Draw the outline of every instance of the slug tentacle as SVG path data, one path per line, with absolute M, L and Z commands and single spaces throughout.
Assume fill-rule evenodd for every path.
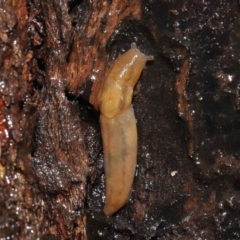
M 106 200 L 104 210 L 105 215 L 111 215 L 120 209 L 128 200 L 134 177 L 137 158 L 137 138 L 136 121 L 132 105 L 131 105 L 134 87 L 138 80 L 147 60 L 153 60 L 153 56 L 146 56 L 138 50 L 135 43 L 131 43 L 131 49 L 119 57 L 113 65 L 103 83 L 100 89 L 98 96 L 99 109 L 101 114 L 100 118 L 104 155 L 104 165 L 106 180 Z
M 131 44 L 131 49 L 134 50 L 139 51 L 142 55 L 143 58 L 145 58 L 145 61 L 150 61 L 154 59 L 155 58 L 151 55 L 148 56 L 142 53 L 138 50 L 135 42 L 134 42 L 132 43 Z

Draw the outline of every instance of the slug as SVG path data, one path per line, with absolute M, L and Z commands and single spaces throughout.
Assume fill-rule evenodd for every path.
M 112 215 L 125 205 L 129 197 L 134 178 L 137 159 L 137 134 L 136 121 L 132 105 L 132 99 L 134 87 L 138 80 L 145 65 L 147 60 L 153 60 L 153 56 L 146 56 L 138 50 L 135 43 L 131 43 L 131 48 L 116 60 L 102 84 L 98 96 L 98 101 L 100 113 L 100 121 L 102 140 L 103 144 L 104 164 L 106 187 L 106 196 L 104 209 L 103 211 L 105 215 Z

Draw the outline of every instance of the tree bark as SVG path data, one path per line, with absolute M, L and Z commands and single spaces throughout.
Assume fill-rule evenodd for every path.
M 0 191 L 0 239 L 174 239 L 240 239 L 240 196 L 238 192 L 240 183 L 240 153 L 239 149 L 240 135 L 240 72 L 239 68 L 240 42 L 239 30 L 240 24 L 239 3 L 233 0 L 208 2 L 202 1 L 117 0 L 101 1 L 52 0 L 48 1 L 32 0 L 1 0 L 0 5 Z M 118 56 L 129 49 L 133 41 L 144 54 L 154 55 L 154 61 L 147 64 L 139 81 L 140 90 L 133 100 L 133 106 L 137 120 L 138 138 L 138 165 L 130 199 L 124 207 L 110 218 L 103 214 L 105 186 L 97 96 L 101 84 L 109 69 Z

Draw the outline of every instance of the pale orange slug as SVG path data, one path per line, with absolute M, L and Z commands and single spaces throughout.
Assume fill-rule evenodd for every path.
M 131 102 L 132 102 L 133 89 L 137 82 L 145 65 L 147 60 L 153 60 L 153 56 L 146 56 L 138 50 L 135 43 L 131 43 L 131 49 L 119 57 L 112 66 L 107 76 L 103 82 L 98 95 L 98 100 L 100 112 L 100 120 L 104 158 L 104 166 L 106 182 L 106 198 L 103 212 L 107 215 L 111 215 L 125 205 L 129 197 L 134 177 L 137 158 L 137 137 L 136 120 Z

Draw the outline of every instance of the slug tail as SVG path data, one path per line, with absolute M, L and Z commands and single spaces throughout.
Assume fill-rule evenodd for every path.
M 136 122 L 132 106 L 131 104 L 130 107 L 123 113 L 118 115 L 111 119 L 109 119 L 101 115 L 100 119 L 101 123 L 101 127 L 103 143 L 104 155 L 104 165 L 106 181 L 106 199 L 105 203 L 104 212 L 107 215 L 112 215 L 125 205 L 129 197 L 135 173 L 136 164 L 137 158 L 137 135 Z

